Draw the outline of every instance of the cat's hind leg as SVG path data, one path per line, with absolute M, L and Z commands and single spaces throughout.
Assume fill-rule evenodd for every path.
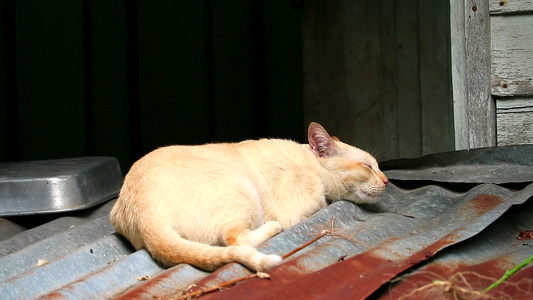
M 283 230 L 281 223 L 277 221 L 268 221 L 257 229 L 253 230 L 239 228 L 237 227 L 233 229 L 228 231 L 225 235 L 225 241 L 227 245 L 245 246 L 256 247 L 263 242 L 269 239 L 277 234 Z

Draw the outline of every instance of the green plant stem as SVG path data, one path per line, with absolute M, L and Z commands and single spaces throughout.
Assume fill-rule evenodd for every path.
M 530 256 L 530 257 L 518 265 L 516 266 L 511 270 L 507 270 L 503 276 L 500 279 L 493 283 L 489 286 L 483 291 L 485 293 L 496 287 L 506 280 L 515 273 L 533 261 L 533 255 Z

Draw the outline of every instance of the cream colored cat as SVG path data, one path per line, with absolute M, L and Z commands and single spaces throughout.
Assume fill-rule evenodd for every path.
M 213 270 L 229 262 L 238 262 L 258 272 L 280 264 L 281 256 L 262 254 L 254 248 L 264 241 L 315 213 L 332 201 L 344 199 L 357 203 L 373 203 L 378 201 L 389 181 L 379 169 L 376 160 L 368 153 L 329 136 L 325 129 L 317 123 L 311 123 L 308 132 L 309 145 L 299 144 L 288 140 L 266 139 L 230 144 L 211 144 L 199 146 L 171 146 L 158 149 L 146 155 L 135 163 L 126 176 L 118 199 L 111 212 L 110 219 L 117 232 L 125 236 L 136 249 L 145 248 L 155 259 L 168 266 L 180 263 L 186 263 L 208 270 Z

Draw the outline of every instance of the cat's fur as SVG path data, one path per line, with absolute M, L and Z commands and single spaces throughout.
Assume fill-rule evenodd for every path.
M 389 181 L 378 167 L 376 160 L 366 152 L 343 143 L 329 136 L 325 129 L 317 123 L 310 123 L 308 135 L 309 144 L 299 144 L 288 140 L 266 139 L 230 144 L 211 144 L 199 146 L 171 146 L 158 149 L 146 155 L 134 164 L 125 178 L 119 197 L 111 212 L 110 219 L 117 231 L 128 239 L 136 249 L 145 248 L 156 259 L 166 265 L 186 263 L 211 271 L 229 262 L 239 262 L 254 270 L 264 270 L 279 264 L 282 260 L 280 256 L 262 254 L 254 248 L 264 241 L 324 208 L 329 202 L 343 199 L 358 203 L 372 203 L 377 202 Z

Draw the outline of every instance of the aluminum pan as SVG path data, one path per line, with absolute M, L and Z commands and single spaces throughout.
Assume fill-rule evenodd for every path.
M 0 216 L 5 216 L 39 214 L 85 209 L 115 197 L 119 192 L 122 182 L 122 176 L 118 162 L 115 158 L 107 157 L 83 157 L 79 158 L 5 163 L 0 163 Z

